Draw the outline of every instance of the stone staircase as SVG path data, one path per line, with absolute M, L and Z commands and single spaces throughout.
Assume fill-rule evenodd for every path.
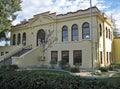
M 19 57 L 31 50 L 32 49 L 22 49 L 22 50 L 12 56 L 13 57 Z
M 4 57 L 5 58 L 0 61 L 0 65 L 5 65 L 3 64 L 7 65 L 11 65 L 12 63 L 12 57 L 19 57 L 31 50 L 31 48 L 21 48 L 23 49 L 19 50 L 10 56 L 6 58 Z

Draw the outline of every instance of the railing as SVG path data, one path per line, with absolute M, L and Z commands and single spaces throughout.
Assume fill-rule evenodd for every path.
M 19 51 L 21 51 L 23 49 L 22 46 L 16 46 L 15 48 L 8 53 L 0 57 L 0 61 L 2 61 L 10 57 Z
M 35 65 L 39 64 L 41 60 L 40 59 L 40 58 L 42 55 L 43 54 L 42 51 L 43 50 L 41 46 L 37 46 L 39 47 L 36 47 L 24 54 L 19 57 L 12 57 L 12 64 L 17 64 L 19 66 L 28 66 Z M 45 61 L 45 60 L 44 59 L 44 61 Z M 42 60 L 42 62 L 43 62 L 43 61 Z
M 23 49 L 32 49 L 32 45 L 26 45 L 28 46 L 24 46 Z

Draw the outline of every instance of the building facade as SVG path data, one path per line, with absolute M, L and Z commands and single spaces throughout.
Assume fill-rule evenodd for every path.
M 67 64 L 69 64 L 72 66 L 80 65 L 80 68 L 92 68 L 92 66 L 96 67 L 109 65 L 112 61 L 112 50 L 113 30 L 113 25 L 109 18 L 96 7 L 92 7 L 92 22 L 93 20 L 92 29 L 93 33 L 92 34 L 93 38 L 91 41 L 90 20 L 90 8 L 89 8 L 85 10 L 79 10 L 75 12 L 69 12 L 65 14 L 61 14 L 57 15 L 54 13 L 47 12 L 35 15 L 34 16 L 33 18 L 28 20 L 29 21 L 24 21 L 17 25 L 12 27 L 11 34 L 11 45 L 8 49 L 6 54 L 3 56 L 9 57 L 8 54 L 11 55 L 11 62 L 12 64 L 16 64 L 21 67 L 34 66 L 39 66 L 41 65 L 50 66 L 51 63 L 58 64 L 59 61 L 63 61 Z M 12 56 L 14 54 L 17 52 L 22 50 L 23 49 L 30 49 L 30 50 L 23 54 L 19 56 Z M 4 60 L 1 56 L 1 61 Z M 11 49 L 10 51 L 11 47 L 13 47 L 12 50 Z M 1 55 L 3 54 L 1 50 Z
M 113 40 L 113 58 L 114 60 L 113 59 L 114 63 L 120 63 L 120 37 L 115 37 Z

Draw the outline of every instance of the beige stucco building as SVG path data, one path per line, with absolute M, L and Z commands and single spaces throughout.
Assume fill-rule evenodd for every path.
M 82 68 L 92 68 L 92 62 L 94 67 L 105 66 L 109 65 L 112 61 L 112 55 L 111 57 L 112 51 L 113 30 L 113 25 L 107 16 L 103 13 L 96 7 L 92 7 L 92 22 L 93 20 L 92 27 L 93 35 L 93 40 L 91 40 L 90 21 L 90 10 L 89 8 L 84 10 L 79 10 L 75 12 L 69 12 L 65 14 L 61 14 L 57 15 L 54 13 L 47 12 L 35 15 L 33 15 L 35 16 L 27 21 L 24 21 L 17 25 L 12 27 L 11 34 L 11 46 L 7 47 L 0 47 L 0 48 L 1 58 L 0 56 L 1 63 L 9 63 L 16 64 L 21 67 L 35 66 L 39 66 L 43 65 L 46 66 L 50 66 L 50 63 L 57 63 L 61 60 L 62 60 L 66 63 L 71 65 L 72 66 L 79 65 L 81 69 Z M 18 52 L 19 56 L 16 54 Z M 9 59 L 9 61 L 6 60 Z
M 114 60 L 113 59 L 114 63 L 120 63 L 120 37 L 115 37 L 113 40 L 113 58 Z

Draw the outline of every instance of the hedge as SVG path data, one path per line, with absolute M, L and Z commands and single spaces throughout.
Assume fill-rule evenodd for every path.
M 67 73 L 60 72 L 56 71 L 40 70 L 18 71 L 2 71 L 4 70 L 0 71 L 0 89 L 120 89 L 120 78 L 101 79 L 87 79 L 81 78 L 78 76 L 74 76 L 70 75 Z

